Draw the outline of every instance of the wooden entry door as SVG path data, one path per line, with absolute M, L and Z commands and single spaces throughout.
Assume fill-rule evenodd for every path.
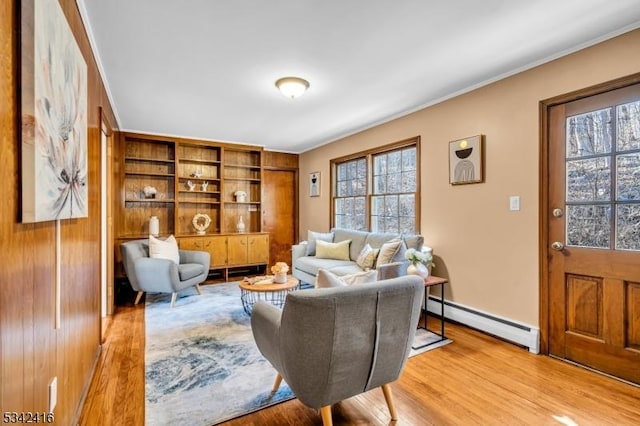
M 640 84 L 631 86 L 550 107 L 548 118 L 549 164 L 547 181 L 548 205 L 547 220 L 548 266 L 549 353 L 636 383 L 640 383 Z
M 285 262 L 291 267 L 291 248 L 295 241 L 297 222 L 297 192 L 296 188 L 297 174 L 296 170 L 264 170 L 263 177 L 263 231 L 268 232 L 270 237 L 269 243 L 270 259 L 269 266 L 277 262 Z

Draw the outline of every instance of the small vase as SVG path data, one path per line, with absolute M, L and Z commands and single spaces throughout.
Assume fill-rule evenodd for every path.
M 410 264 L 407 269 L 407 274 L 416 275 L 421 277 L 425 279 L 429 276 L 429 271 L 427 267 L 422 263 L 417 263 L 415 264 Z
M 287 274 L 285 273 L 278 273 L 274 275 L 274 283 L 283 284 L 287 282 Z
M 157 237 L 159 233 L 159 220 L 157 216 L 151 216 L 149 220 L 149 234 L 155 237 Z
M 245 230 L 245 224 L 243 218 L 243 216 L 239 216 L 239 218 L 236 226 L 238 232 L 244 232 Z

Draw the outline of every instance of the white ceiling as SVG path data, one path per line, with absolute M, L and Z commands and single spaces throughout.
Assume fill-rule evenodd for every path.
M 640 0 L 270 0 L 78 0 L 121 130 L 261 145 L 269 149 L 299 153 L 419 109 L 630 30 L 640 27 Z M 306 78 L 312 85 L 305 95 L 293 101 L 281 95 L 273 85 L 276 79 L 290 75 Z

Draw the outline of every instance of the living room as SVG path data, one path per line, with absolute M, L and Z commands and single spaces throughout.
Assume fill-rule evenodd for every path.
M 547 140 L 548 123 L 553 121 L 553 106 L 638 84 L 640 68 L 638 25 L 629 24 L 608 32 L 609 36 L 577 43 L 570 50 L 504 75 L 487 75 L 482 84 L 459 93 L 442 92 L 440 100 L 335 138 L 286 156 L 296 157 L 297 191 L 295 242 L 306 239 L 307 231 L 327 232 L 335 222 L 332 208 L 332 161 L 414 138 L 419 140 L 420 188 L 417 224 L 426 244 L 434 249 L 435 274 L 449 279 L 444 295 L 454 343 L 448 346 L 452 357 L 463 356 L 455 347 L 478 351 L 481 346 L 499 345 L 487 335 L 499 336 L 505 356 L 550 360 L 554 306 L 549 297 L 555 258 L 552 215 L 551 164 L 546 160 L 551 141 Z M 4 2 L 0 19 L 2 70 L 0 82 L 1 104 L 3 202 L 0 223 L 0 251 L 4 254 L 0 275 L 1 374 L 0 399 L 3 412 L 46 412 L 50 404 L 51 380 L 57 378 L 56 424 L 74 424 L 79 418 L 99 358 L 105 356 L 102 327 L 111 320 L 102 316 L 101 250 L 101 128 L 118 137 L 118 120 L 78 5 L 73 1 L 61 1 L 61 7 L 88 66 L 88 218 L 22 224 L 21 103 L 21 42 L 21 6 L 29 2 Z M 449 142 L 481 134 L 484 151 L 484 174 L 481 184 L 451 185 Z M 342 414 L 355 414 L 356 422 L 389 422 L 381 395 L 345 406 Z M 639 399 L 637 387 L 617 382 L 609 387 L 628 386 L 624 398 L 617 390 L 607 397 L 620 396 L 624 412 Z M 628 286 L 627 311 L 634 325 L 638 320 L 638 284 Z M 418 356 L 407 363 L 413 374 L 421 374 L 429 381 L 430 361 L 417 361 Z M 582 385 L 604 380 L 601 375 L 579 371 Z M 584 411 L 573 416 L 587 423 L 608 418 Z M 319 196 L 311 196 L 309 181 L 313 173 L 320 177 Z M 625 340 L 637 352 L 638 328 L 631 330 Z M 637 252 L 627 250 L 622 264 L 637 265 Z M 367 420 L 366 405 L 381 406 L 381 413 Z M 617 280 L 634 283 L 640 282 L 637 271 Z M 282 411 L 270 420 L 259 416 L 250 421 L 276 424 Z M 408 395 L 398 400 L 401 410 L 414 404 Z M 425 419 L 425 424 L 452 424 L 451 418 L 441 417 L 441 421 Z M 489 334 L 465 334 L 464 324 Z M 595 260 L 598 269 L 609 272 L 607 261 Z M 518 209 L 510 209 L 511 197 L 518 197 Z M 295 102 L 313 96 L 314 80 L 308 93 Z M 465 337 L 479 346 L 460 344 Z M 113 188 L 107 194 L 118 195 L 122 188 Z M 319 425 L 319 416 L 308 423 Z M 422 407 L 416 413 L 430 413 Z M 214 133 L 206 139 L 218 140 Z M 465 423 L 461 413 L 457 423 Z M 349 415 L 340 418 L 349 423 Z

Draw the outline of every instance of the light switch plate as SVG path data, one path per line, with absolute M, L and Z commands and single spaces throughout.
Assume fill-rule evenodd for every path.
M 509 202 L 510 210 L 513 211 L 519 211 L 520 209 L 520 197 L 518 196 L 510 196 Z

